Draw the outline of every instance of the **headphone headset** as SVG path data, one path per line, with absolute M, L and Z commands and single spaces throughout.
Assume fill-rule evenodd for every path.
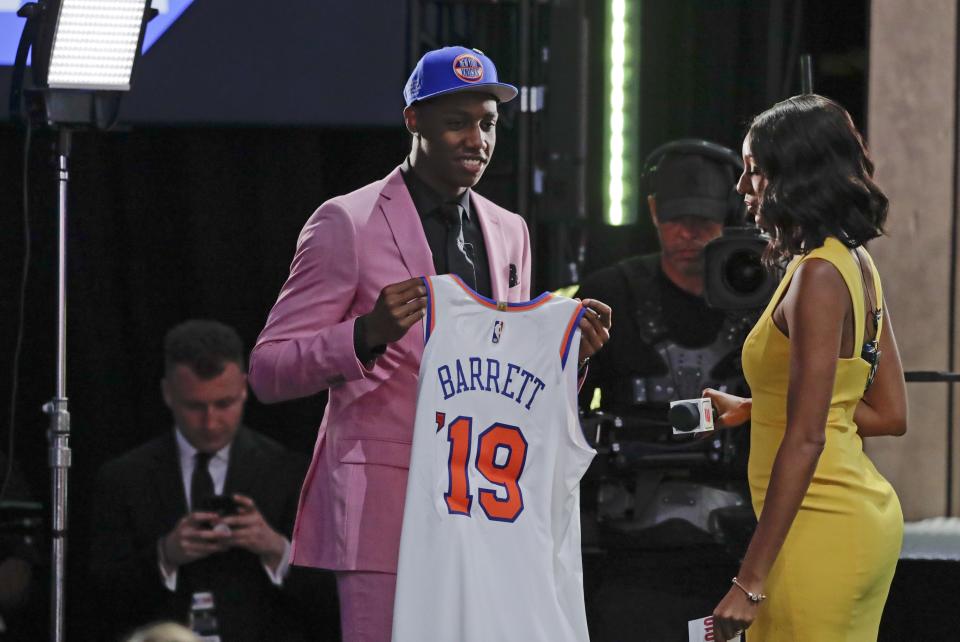
M 703 139 L 687 138 L 668 142 L 654 149 L 643 162 L 641 180 L 646 194 L 654 194 L 655 190 L 653 182 L 661 160 L 669 155 L 698 155 L 730 166 L 734 171 L 734 179 L 727 198 L 727 214 L 724 222 L 724 226 L 737 226 L 744 225 L 745 215 L 742 196 L 736 191 L 736 180 L 744 170 L 741 157 L 729 148 Z

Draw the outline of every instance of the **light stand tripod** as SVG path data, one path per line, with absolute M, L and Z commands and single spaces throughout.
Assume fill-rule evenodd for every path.
M 58 227 L 57 348 L 55 396 L 42 408 L 49 417 L 49 465 L 51 469 L 51 640 L 62 642 L 65 638 L 65 593 L 68 516 L 68 474 L 72 459 L 69 445 L 70 419 L 66 389 L 67 216 L 71 135 L 75 128 L 107 129 L 115 121 L 121 95 L 130 89 L 133 68 L 142 46 L 146 23 L 157 14 L 148 0 L 103 0 L 94 4 L 77 0 L 41 0 L 21 7 L 17 15 L 26 19 L 12 75 L 10 102 L 12 115 L 24 114 L 29 127 L 33 122 L 57 131 Z M 33 48 L 32 80 L 35 87 L 24 91 L 27 53 Z

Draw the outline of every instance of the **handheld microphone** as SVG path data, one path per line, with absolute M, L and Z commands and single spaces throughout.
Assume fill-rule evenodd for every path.
M 714 412 L 710 399 L 706 398 L 679 400 L 671 402 L 668 417 L 674 435 L 685 434 L 691 434 L 710 431 L 714 430 Z

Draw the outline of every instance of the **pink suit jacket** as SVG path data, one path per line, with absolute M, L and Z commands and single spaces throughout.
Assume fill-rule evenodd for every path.
M 383 286 L 434 272 L 433 260 L 419 217 L 398 167 L 384 179 L 325 202 L 309 219 L 301 232 L 290 272 L 250 357 L 250 385 L 260 400 L 267 403 L 308 396 L 329 388 L 329 399 L 302 492 L 293 536 L 293 564 L 337 570 L 396 572 L 402 516 L 415 412 L 419 366 L 423 348 L 422 321 L 367 368 L 356 359 L 353 341 L 354 319 L 371 311 Z M 524 220 L 473 192 L 471 202 L 483 232 L 490 267 L 493 299 L 515 302 L 529 300 L 530 260 L 529 234 Z M 511 265 L 519 276 L 519 283 L 509 288 Z

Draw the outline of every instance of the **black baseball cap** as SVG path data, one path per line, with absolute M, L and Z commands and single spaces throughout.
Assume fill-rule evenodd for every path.
M 694 216 L 724 222 L 730 210 L 730 195 L 736 179 L 731 166 L 698 154 L 668 154 L 657 165 L 654 180 L 657 219 L 662 222 L 686 216 Z

